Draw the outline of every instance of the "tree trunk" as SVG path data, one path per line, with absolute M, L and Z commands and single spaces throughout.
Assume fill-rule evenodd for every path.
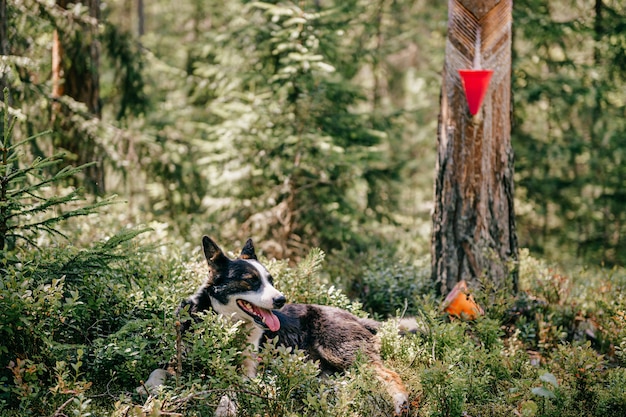
M 53 39 L 52 58 L 52 97 L 59 97 L 64 95 L 85 104 L 91 117 L 101 117 L 99 89 L 99 56 L 98 25 L 100 6 L 100 0 L 83 0 L 82 2 L 89 10 L 89 19 L 81 21 L 79 31 L 70 33 L 55 30 Z M 74 154 L 78 164 L 96 162 L 85 169 L 86 181 L 86 187 L 92 192 L 103 194 L 105 190 L 104 185 L 104 170 L 102 157 L 103 153 L 98 151 L 94 138 L 72 120 L 72 110 L 55 106 L 53 110 L 58 116 L 59 129 L 62 133 L 58 140 L 58 145 Z M 57 5 L 65 9 L 70 2 L 69 0 L 57 0 Z
M 8 17 L 7 4 L 6 0 L 0 0 L 0 55 L 5 56 L 10 55 L 10 50 L 8 36 Z M 7 78 L 3 70 L 0 76 L 0 94 L 3 94 L 4 88 L 9 87 Z M 0 127 L 0 134 L 4 133 L 3 132 L 3 127 Z M 4 96 L 1 97 L 4 99 Z M 0 126 L 2 126 L 1 122 Z
M 64 93 L 63 84 L 63 72 L 62 65 L 63 49 L 59 37 L 59 33 L 57 29 L 53 33 L 52 56 L 52 97 L 57 98 L 61 97 Z
M 80 37 L 82 43 L 78 46 L 78 41 L 74 41 L 73 48 L 62 48 L 73 55 L 63 62 L 69 65 L 64 66 L 65 79 L 64 86 L 64 93 L 74 99 L 87 105 L 88 111 L 92 114 L 98 117 L 101 115 L 99 92 L 99 46 L 96 21 L 97 22 L 99 18 L 100 0 L 83 0 L 82 3 L 89 8 L 89 16 L 95 19 L 93 24 L 83 23 L 83 32 Z M 68 0 L 58 0 L 58 4 L 64 8 L 70 3 Z
M 441 97 L 437 144 L 438 150 L 435 184 L 435 208 L 433 216 L 432 255 L 432 275 L 440 294 L 447 294 L 456 283 L 464 279 L 472 285 L 479 285 L 479 280 L 486 279 L 496 288 L 506 288 L 512 291 L 517 291 L 517 270 L 515 264 L 518 258 L 518 247 L 514 220 L 513 155 L 510 138 L 511 92 L 511 46 L 512 0 L 449 0 L 449 22 Z M 470 115 L 458 70 L 472 67 L 481 62 L 482 68 L 494 70 L 489 88 L 479 112 L 474 116 Z
M 7 4 L 6 0 L 0 0 L 0 53 L 3 55 L 8 55 L 9 51 L 8 34 L 8 21 Z
M 145 21 L 144 4 L 143 0 L 137 0 L 137 31 L 138 37 L 142 37 L 144 35 L 145 31 Z

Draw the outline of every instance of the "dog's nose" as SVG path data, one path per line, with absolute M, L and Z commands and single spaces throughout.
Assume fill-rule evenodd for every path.
M 283 307 L 287 301 L 285 296 L 282 295 L 273 299 L 274 308 L 279 309 Z

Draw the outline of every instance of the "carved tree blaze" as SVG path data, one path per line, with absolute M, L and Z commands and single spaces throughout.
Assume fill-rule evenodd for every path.
M 446 56 L 443 77 L 437 146 L 438 150 L 435 184 L 435 207 L 433 217 L 432 256 L 432 272 L 439 291 L 444 295 L 459 281 L 464 279 L 471 283 L 484 277 L 490 280 L 499 288 L 508 285 L 511 290 L 517 291 L 517 269 L 510 270 L 511 262 L 518 259 L 518 248 L 515 230 L 513 198 L 513 154 L 510 137 L 511 22 L 512 0 L 472 1 L 450 0 Z M 477 66 L 494 70 L 490 85 L 481 108 L 475 117 L 469 113 L 458 70 Z

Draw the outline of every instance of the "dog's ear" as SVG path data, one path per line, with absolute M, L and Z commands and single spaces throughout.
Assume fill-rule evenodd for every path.
M 257 258 L 255 252 L 255 250 L 253 244 L 252 239 L 248 239 L 245 244 L 241 252 L 240 257 L 242 259 L 251 259 L 256 260 Z
M 204 253 L 209 266 L 213 270 L 219 269 L 228 263 L 229 259 L 225 256 L 223 252 L 215 242 L 207 236 L 203 236 L 202 242 Z

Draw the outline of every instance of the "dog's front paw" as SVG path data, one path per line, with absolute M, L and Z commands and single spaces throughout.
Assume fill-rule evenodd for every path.
M 217 407 L 215 411 L 215 417 L 235 417 L 237 413 L 237 406 L 235 402 L 230 399 L 227 395 L 221 396 L 221 398 Z

